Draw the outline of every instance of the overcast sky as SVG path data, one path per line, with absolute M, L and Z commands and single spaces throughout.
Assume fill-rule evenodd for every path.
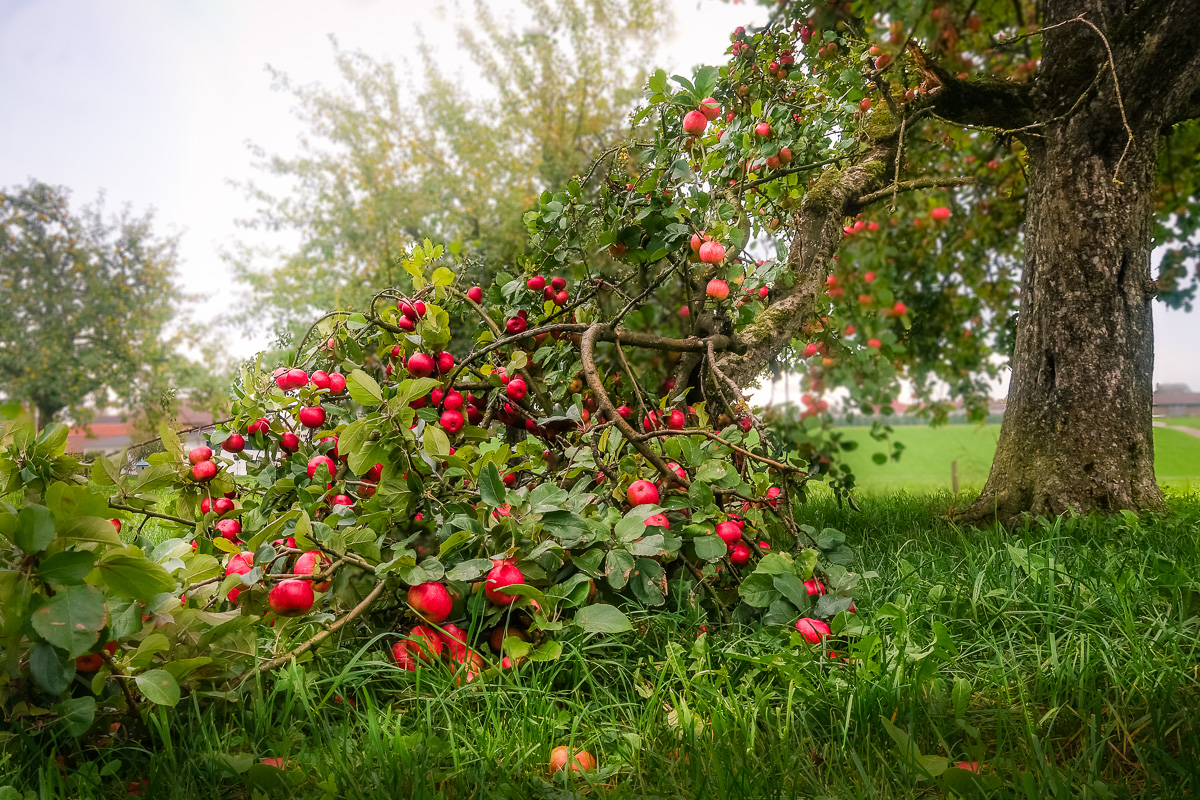
M 235 220 L 250 216 L 250 206 L 228 180 L 250 177 L 252 159 L 245 144 L 250 140 L 273 152 L 290 152 L 302 131 L 287 96 L 271 90 L 266 63 L 302 82 L 337 83 L 328 37 L 332 33 L 346 50 L 360 49 L 378 58 L 397 60 L 412 46 L 417 25 L 441 48 L 438 57 L 453 63 L 459 58 L 436 0 L 204 0 L 200 2 L 125 0 L 0 0 L 0 187 L 23 183 L 31 177 L 72 189 L 74 204 L 83 204 L 105 189 L 111 211 L 129 202 L 136 212 L 153 207 L 162 230 L 181 232 L 182 279 L 186 289 L 206 296 L 199 313 L 218 314 L 240 291 L 219 256 L 223 245 L 247 233 L 235 227 Z M 762 8 L 707 0 L 672 0 L 677 20 L 658 60 L 669 71 L 683 71 L 699 63 L 719 63 L 732 27 L 762 19 Z M 1200 333 L 1200 315 L 1169 312 L 1156 303 L 1156 381 L 1185 382 L 1200 390 L 1200 359 L 1194 352 Z M 234 343 L 229 349 L 243 357 L 266 341 Z M 490 0 L 500 12 L 517 7 L 515 0 Z

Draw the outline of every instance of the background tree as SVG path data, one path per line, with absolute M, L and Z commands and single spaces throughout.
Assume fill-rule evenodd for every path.
M 170 412 L 173 400 L 162 410 L 162 391 L 184 389 L 207 381 L 210 391 L 214 381 L 200 377 L 208 371 L 177 354 L 181 339 L 168 335 L 167 328 L 182 298 L 175 283 L 176 239 L 154 235 L 151 213 L 136 217 L 127 212 L 107 220 L 100 202 L 71 213 L 67 190 L 31 180 L 26 186 L 0 191 L 0 274 L 6 298 L 0 316 L 0 391 L 7 400 L 26 403 L 36 410 L 39 427 L 66 411 L 80 421 L 116 400 L 151 415 Z
M 252 317 L 268 315 L 278 327 L 300 333 L 320 312 L 361 306 L 377 289 L 406 282 L 398 257 L 426 237 L 449 242 L 491 270 L 513 262 L 528 246 L 521 214 L 535 203 L 539 192 L 584 171 L 595 155 L 620 137 L 667 17 L 662 0 L 526 0 L 525 8 L 537 27 L 518 35 L 497 20 L 484 2 L 473 2 L 459 35 L 479 78 L 472 93 L 465 92 L 459 79 L 444 72 L 423 43 L 419 49 L 425 79 L 420 87 L 397 74 L 396 65 L 334 48 L 334 55 L 344 82 L 339 87 L 300 86 L 276 71 L 276 86 L 296 97 L 298 113 L 311 130 L 298 157 L 269 157 L 259 149 L 264 172 L 295 187 L 282 195 L 252 183 L 246 187 L 261 209 L 248 228 L 295 231 L 301 238 L 294 250 L 265 252 L 245 247 L 230 256 L 240 276 L 253 289 Z

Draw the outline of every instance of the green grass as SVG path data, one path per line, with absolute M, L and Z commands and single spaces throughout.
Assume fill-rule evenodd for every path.
M 1157 421 L 1161 421 L 1170 426 L 1174 426 L 1196 428 L 1200 429 L 1200 417 L 1185 417 L 1183 418 L 1165 418 Z
M 861 571 L 874 571 L 856 602 L 864 630 L 849 658 L 831 659 L 780 632 L 751 628 L 717 628 L 686 608 L 635 616 L 639 633 L 613 637 L 564 636 L 561 660 L 523 667 L 460 687 L 438 670 L 403 673 L 386 664 L 387 638 L 350 642 L 321 661 L 265 678 L 237 702 L 187 697 L 177 715 L 154 713 L 143 738 L 81 743 L 53 735 L 0 737 L 0 779 L 42 798 L 124 797 L 128 781 L 148 779 L 143 797 L 215 800 L 219 798 L 591 797 L 786 798 L 951 797 L 942 779 L 926 779 L 901 757 L 884 721 L 894 720 L 924 754 L 986 763 L 986 783 L 970 796 L 1006 798 L 1081 797 L 1185 797 L 1200 795 L 1200 495 L 1172 495 L 1166 518 L 1067 519 L 1012 531 L 960 529 L 939 518 L 954 499 L 945 494 L 864 499 L 861 514 L 820 499 L 807 508 L 808 523 L 845 530 Z M 544 768 L 551 746 L 572 743 L 596 754 L 602 768 L 590 780 L 550 781 Z M 236 770 L 269 755 L 295 762 L 287 789 L 248 789 L 256 775 Z
M 881 466 L 873 462 L 872 454 L 884 451 L 884 447 L 871 439 L 866 427 L 847 427 L 841 429 L 848 439 L 859 442 L 859 448 L 847 454 L 847 461 L 853 469 L 863 492 L 876 493 L 903 490 L 925 492 L 951 489 L 951 463 L 957 462 L 960 492 L 981 488 L 986 479 L 1000 431 L 1000 425 L 969 425 L 957 424 L 934 428 L 923 426 L 897 426 L 892 437 L 906 446 L 900 461 L 889 461 Z M 1200 439 L 1182 432 L 1155 428 L 1156 477 L 1163 486 L 1183 489 L 1200 487 Z

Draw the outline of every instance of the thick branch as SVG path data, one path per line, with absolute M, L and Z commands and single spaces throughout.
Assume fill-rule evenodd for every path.
M 669 468 L 665 460 L 642 440 L 636 430 L 618 414 L 601 381 L 594 359 L 594 347 L 602 332 L 608 329 L 603 325 L 598 324 L 590 327 L 583 334 L 580 350 L 584 376 L 598 402 L 600 410 L 650 463 L 668 480 L 687 488 L 690 483 L 686 478 L 682 478 Z
M 1010 131 L 1025 127 L 1038 121 L 1027 85 L 989 78 L 970 80 L 960 80 L 929 58 L 915 42 L 910 41 L 908 47 L 915 67 L 924 79 L 923 90 L 930 99 L 928 103 L 938 116 L 959 124 L 974 125 Z
M 841 242 L 843 221 L 850 203 L 885 186 L 894 165 L 898 132 L 873 142 L 859 161 L 841 170 L 827 169 L 806 194 L 790 245 L 786 265 L 790 278 L 776 284 L 778 290 L 774 299 L 764 312 L 741 333 L 741 341 L 748 347 L 744 353 L 727 353 L 719 360 L 719 368 L 736 386 L 749 387 L 766 368 L 771 359 L 778 355 L 800 332 L 804 324 L 814 315 L 832 259 Z

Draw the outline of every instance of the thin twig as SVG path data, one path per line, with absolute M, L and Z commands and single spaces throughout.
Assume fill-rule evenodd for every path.
M 108 504 L 110 508 L 144 515 L 178 523 L 191 527 L 195 526 L 196 521 L 192 520 L 188 520 L 167 514 L 135 508 L 121 503 L 115 502 L 110 499 Z
M 385 588 L 385 581 L 380 579 L 370 593 L 352 610 L 338 619 L 327 628 L 319 632 L 308 640 L 284 655 L 265 662 L 258 667 L 254 672 L 261 674 L 276 668 L 293 660 L 318 644 L 364 612 L 374 601 Z

